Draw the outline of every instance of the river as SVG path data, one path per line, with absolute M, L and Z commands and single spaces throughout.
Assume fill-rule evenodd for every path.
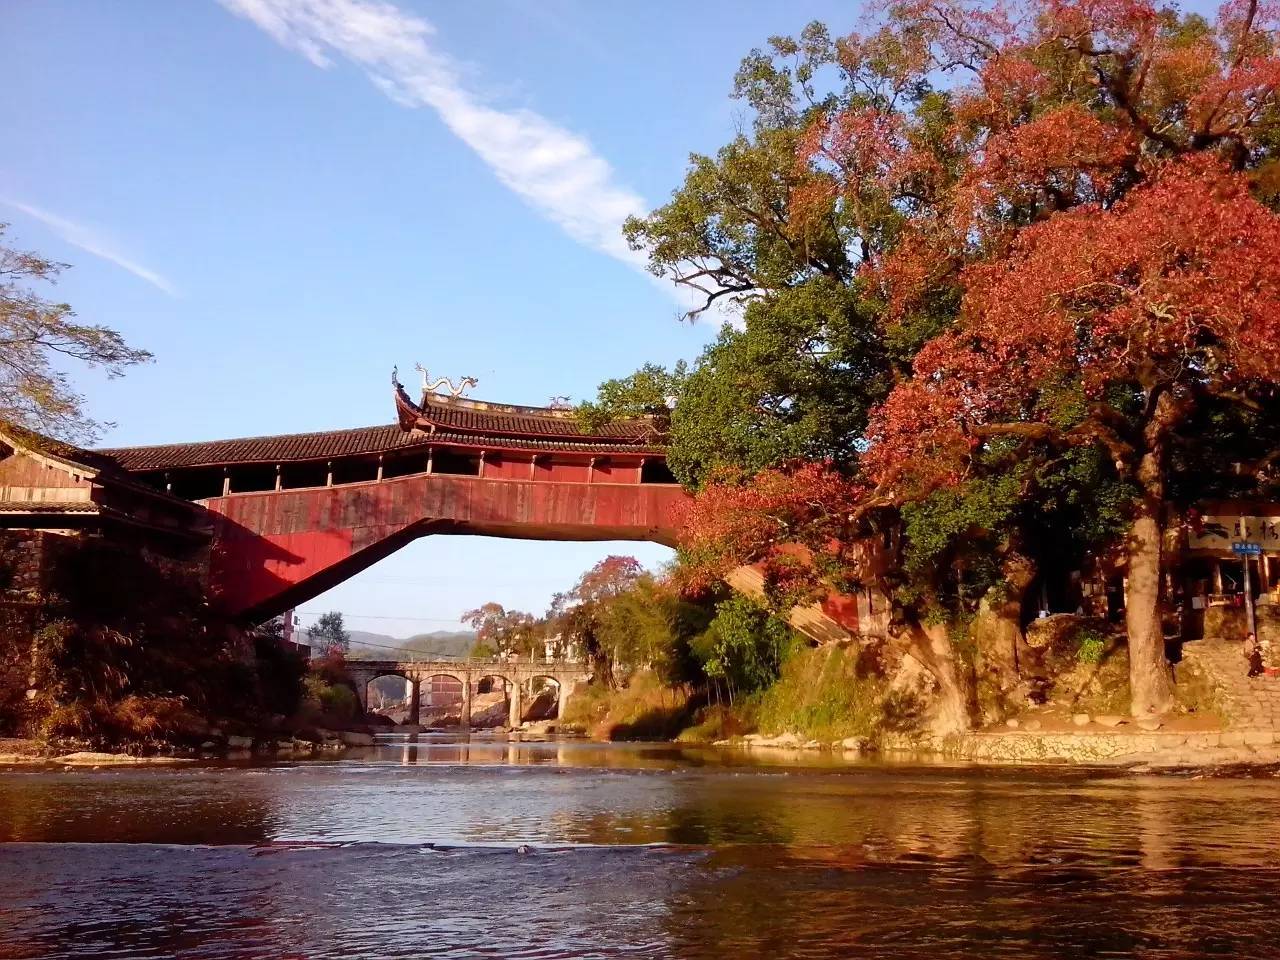
M 423 736 L 417 743 L 389 737 L 375 749 L 339 760 L 0 772 L 0 958 L 249 958 L 888 957 L 899 958 L 1280 956 L 1280 788 L 1274 781 L 1126 777 L 1100 771 L 851 764 L 816 757 L 749 761 L 742 754 L 651 745 L 461 743 Z

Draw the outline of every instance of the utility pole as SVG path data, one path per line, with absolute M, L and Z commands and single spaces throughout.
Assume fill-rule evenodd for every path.
M 1251 579 L 1251 555 L 1247 551 L 1240 554 L 1243 566 L 1243 585 L 1247 623 L 1247 633 L 1253 635 L 1256 642 L 1257 636 L 1256 620 Z M 1239 533 L 1241 542 L 1247 545 L 1248 541 L 1245 519 L 1242 515 L 1239 519 Z

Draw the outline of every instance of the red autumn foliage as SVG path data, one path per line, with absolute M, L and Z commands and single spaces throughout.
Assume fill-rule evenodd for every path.
M 681 517 L 687 561 L 682 570 L 687 588 L 698 590 L 712 584 L 739 565 L 765 561 L 775 573 L 791 579 L 799 575 L 805 557 L 795 551 L 798 544 L 815 551 L 825 551 L 846 532 L 849 519 L 862 497 L 864 488 L 823 463 L 803 463 L 790 468 L 765 470 L 746 482 L 710 484 L 687 503 Z
M 1094 398 L 1109 384 L 1132 383 L 1148 391 L 1164 386 L 1220 390 L 1242 381 L 1280 382 L 1280 219 L 1250 196 L 1246 179 L 1204 158 L 1167 164 L 1149 184 L 1136 189 L 1111 211 L 1084 205 L 1022 230 L 1005 260 L 971 265 L 963 274 L 965 293 L 960 326 L 927 344 L 915 359 L 913 379 L 900 385 L 874 417 L 865 464 L 873 481 L 906 483 L 925 488 L 950 483 L 960 476 L 977 427 L 1010 421 L 1049 423 L 1055 412 L 1045 404 L 1055 386 L 1079 378 Z
M 956 233 L 962 234 L 984 224 L 1000 229 L 1009 223 L 1003 215 L 1010 205 L 1026 206 L 1034 203 L 1051 208 L 1065 207 L 1083 202 L 1102 202 L 1114 177 L 1137 152 L 1137 145 L 1128 130 L 1104 122 L 1078 104 L 1068 104 L 1041 115 L 1030 121 L 995 132 L 957 185 L 953 204 Z
M 896 101 L 879 101 L 880 115 L 862 101 L 820 122 L 807 140 L 801 157 L 832 179 L 835 194 L 855 198 L 871 184 L 893 197 L 906 215 L 896 242 L 871 256 L 862 269 L 889 306 L 887 320 L 894 322 L 924 306 L 926 294 L 940 283 L 953 283 L 963 263 L 1000 254 L 1021 227 L 1080 204 L 1112 205 L 1122 192 L 1151 175 L 1153 162 L 1204 153 L 1218 155 L 1234 169 L 1245 169 L 1274 142 L 1280 119 L 1280 57 L 1277 52 L 1280 5 L 1230 0 L 1212 24 L 1178 24 L 1151 0 L 1028 0 L 988 3 L 959 0 L 910 0 L 884 5 L 889 15 L 883 32 L 898 38 L 918 76 L 941 71 L 962 82 L 952 90 L 950 129 L 940 136 L 950 158 L 940 166 L 935 155 L 937 144 L 921 144 L 919 130 L 898 118 Z M 854 40 L 847 49 L 862 50 L 870 41 Z M 831 163 L 841 155 L 855 162 Z

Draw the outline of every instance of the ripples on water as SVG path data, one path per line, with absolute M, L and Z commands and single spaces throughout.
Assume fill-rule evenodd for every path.
M 1126 779 L 1067 772 L 777 764 L 751 767 L 727 754 L 585 744 L 446 744 L 390 745 L 362 759 L 325 763 L 1 774 L 0 782 L 0 939 L 5 958 L 555 957 L 1280 957 L 1280 869 L 1273 840 L 1280 828 L 1280 791 L 1272 781 Z

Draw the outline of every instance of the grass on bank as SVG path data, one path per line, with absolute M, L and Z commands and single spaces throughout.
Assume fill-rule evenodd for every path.
M 667 687 L 650 671 L 637 672 L 626 686 L 614 691 L 590 686 L 570 699 L 564 720 L 566 726 L 601 740 L 676 739 L 682 742 L 709 742 L 755 732 L 770 735 L 792 733 L 801 738 L 834 741 L 856 736 L 871 737 L 884 721 L 884 686 L 853 649 L 804 647 L 793 652 L 783 664 L 780 678 L 767 689 L 735 698 L 734 702 L 709 703 L 687 690 Z

